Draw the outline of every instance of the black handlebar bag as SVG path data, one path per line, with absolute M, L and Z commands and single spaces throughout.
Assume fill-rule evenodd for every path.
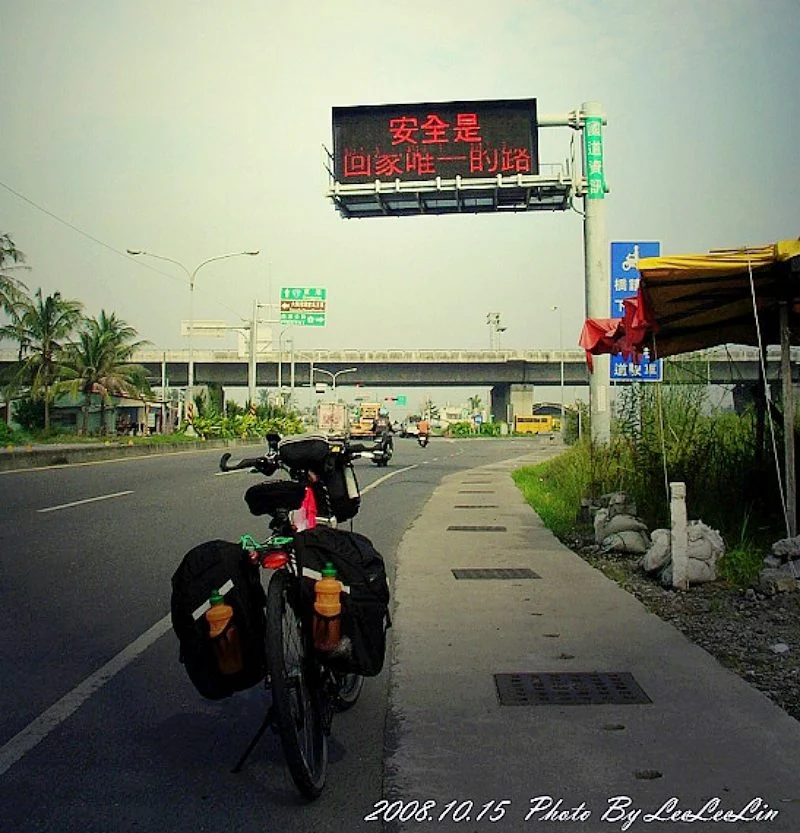
M 340 522 L 354 518 L 360 507 L 360 492 L 354 468 L 346 455 L 345 447 L 341 441 L 314 434 L 302 434 L 284 438 L 278 445 L 280 460 L 292 471 L 309 471 L 318 478 L 311 482 L 318 508 L 318 515 L 326 517 L 334 517 Z
M 295 537 L 296 553 L 304 574 L 303 591 L 305 609 L 312 610 L 314 600 L 314 584 L 326 563 L 331 562 L 335 566 L 338 578 L 345 587 L 342 597 L 342 632 L 346 646 L 345 650 L 324 656 L 322 660 L 336 671 L 372 676 L 379 674 L 384 664 L 388 629 L 391 625 L 389 609 L 390 595 L 384 560 L 367 537 L 360 534 L 323 526 L 318 526 L 298 533 Z

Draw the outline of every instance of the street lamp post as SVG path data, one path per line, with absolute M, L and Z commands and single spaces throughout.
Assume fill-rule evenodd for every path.
M 348 373 L 357 372 L 358 368 L 349 368 L 333 372 L 315 366 L 312 371 L 322 373 L 330 377 L 332 381 L 332 389 L 335 401 L 336 385 L 336 380 L 338 376 Z
M 133 256 L 146 256 L 172 263 L 180 267 L 186 274 L 189 280 L 190 296 L 189 349 L 189 355 L 187 375 L 187 387 L 186 402 L 193 402 L 194 372 L 193 341 L 194 317 L 194 299 L 193 301 L 195 278 L 200 269 L 209 263 L 220 260 L 244 255 L 255 256 L 259 254 L 259 250 L 235 252 L 214 256 L 203 261 L 191 271 L 181 262 L 172 258 L 142 250 L 128 248 L 127 253 Z
M 282 399 L 282 388 L 283 384 L 282 377 L 283 342 L 284 334 L 292 328 L 290 327 L 285 327 L 280 333 L 278 339 L 278 352 L 277 375 L 278 396 Z
M 553 305 L 550 310 L 558 312 L 559 332 L 560 373 L 560 389 L 561 429 L 562 435 L 564 434 L 565 428 L 564 379 L 564 366 L 563 343 L 563 330 L 562 311 L 559 305 Z
M 490 328 L 490 350 L 496 350 L 500 348 L 500 334 L 506 330 L 506 327 L 501 325 L 501 314 L 497 312 L 489 312 L 486 317 L 486 321 Z

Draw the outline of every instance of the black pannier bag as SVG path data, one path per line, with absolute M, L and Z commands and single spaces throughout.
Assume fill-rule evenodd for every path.
M 265 611 L 265 595 L 260 580 L 258 567 L 247 560 L 240 545 L 221 540 L 212 540 L 196 546 L 187 553 L 172 578 L 171 613 L 173 627 L 180 643 L 179 659 L 198 692 L 207 699 L 218 700 L 258 684 L 266 675 L 264 651 Z M 205 616 L 211 594 L 215 589 L 221 592 L 225 602 L 233 608 L 233 621 L 236 627 L 242 652 L 243 669 L 233 674 L 222 674 L 219 670 L 209 634 L 209 626 Z
M 348 649 L 342 653 L 336 652 L 324 657 L 326 664 L 339 671 L 374 676 L 380 673 L 384 663 L 386 648 L 386 631 L 391 625 L 389 609 L 390 595 L 384 561 L 369 539 L 359 534 L 322 525 L 297 533 L 295 540 L 297 556 L 304 573 L 303 591 L 307 610 L 313 610 L 315 581 L 328 561 L 334 564 L 339 579 L 349 592 L 342 593 L 342 633 L 349 641 Z
M 282 462 L 291 469 L 309 471 L 317 475 L 319 480 L 311 484 L 317 504 L 319 515 L 325 517 L 333 516 L 339 521 L 349 520 L 357 514 L 360 506 L 360 493 L 354 467 L 345 459 L 343 442 L 317 434 L 302 434 L 283 438 L 279 444 L 279 454 Z

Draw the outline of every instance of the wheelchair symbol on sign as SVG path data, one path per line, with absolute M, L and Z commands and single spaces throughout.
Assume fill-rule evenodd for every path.
M 634 245 L 633 251 L 628 253 L 622 263 L 622 271 L 628 271 L 636 268 L 637 261 L 639 260 L 639 249 L 638 245 Z

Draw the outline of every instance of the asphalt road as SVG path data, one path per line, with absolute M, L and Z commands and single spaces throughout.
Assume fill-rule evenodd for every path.
M 268 696 L 257 688 L 218 704 L 200 699 L 177 661 L 178 647 L 168 621 L 170 578 L 184 551 L 209 538 L 237 539 L 243 532 L 261 533 L 263 520 L 249 516 L 242 496 L 253 475 L 217 473 L 218 450 L 0 473 L 0 586 L 5 612 L 0 637 L 4 686 L 0 686 L 0 817 L 3 831 L 189 831 L 221 829 L 243 831 L 355 831 L 377 829 L 362 816 L 382 795 L 390 668 L 368 682 L 358 706 L 334 722 L 328 783 L 322 799 L 308 806 L 299 798 L 285 769 L 277 738 L 268 733 L 240 775 L 229 770 L 260 722 Z M 523 454 L 531 440 L 435 441 L 423 450 L 412 440 L 398 440 L 392 465 L 381 470 L 362 460 L 356 464 L 364 501 L 354 528 L 371 538 L 387 560 L 391 577 L 401 537 L 445 474 Z

